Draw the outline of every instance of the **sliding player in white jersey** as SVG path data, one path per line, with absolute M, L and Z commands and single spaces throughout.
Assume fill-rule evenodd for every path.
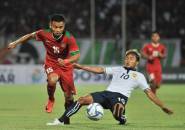
M 110 74 L 113 76 L 112 80 L 110 84 L 105 91 L 97 92 L 92 93 L 86 96 L 80 97 L 76 102 L 72 104 L 70 108 L 66 110 L 62 116 L 58 119 L 54 120 L 54 122 L 48 123 L 46 124 L 49 125 L 63 125 L 64 123 L 65 118 L 69 118 L 70 117 L 78 111 L 81 107 L 81 106 L 88 105 L 94 102 L 101 104 L 105 109 L 110 109 L 114 117 L 118 122 L 119 120 L 119 124 L 124 124 L 126 123 L 125 112 L 126 105 L 128 98 L 129 98 L 132 91 L 133 90 L 138 87 L 142 89 L 146 94 L 149 99 L 161 108 L 164 112 L 168 114 L 172 114 L 174 112 L 173 111 L 166 107 L 155 95 L 151 90 L 143 74 L 139 72 L 136 71 L 136 68 L 139 62 L 140 58 L 140 54 L 135 50 L 130 50 L 126 52 L 124 61 L 124 65 L 119 67 L 99 67 L 85 66 L 77 64 L 73 65 L 78 69 L 82 69 L 91 72 L 99 74 L 105 73 L 106 74 Z

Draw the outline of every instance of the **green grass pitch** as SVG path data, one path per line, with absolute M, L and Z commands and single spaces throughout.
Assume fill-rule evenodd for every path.
M 185 85 L 180 85 L 175 84 L 171 85 L 163 85 L 161 89 L 158 92 L 158 97 L 174 110 L 174 115 L 169 116 L 161 111 L 161 110 L 147 99 L 145 94 L 140 90 L 135 90 L 129 100 L 127 105 L 126 114 L 128 118 L 128 123 L 124 126 L 120 126 L 113 118 L 111 112 L 105 109 L 105 114 L 102 120 L 98 121 L 93 121 L 89 120 L 86 116 L 85 106 L 75 115 L 71 119 L 71 125 L 63 126 L 46 126 L 46 123 L 60 116 L 64 112 L 63 101 L 63 94 L 58 86 L 55 94 L 56 100 L 55 106 L 53 112 L 49 114 L 44 112 L 44 106 L 47 100 L 47 96 L 46 89 L 45 85 L 29 85 L 25 86 L 21 85 L 0 85 L 0 130 L 99 130 L 97 129 L 104 130 L 185 130 Z M 81 96 L 90 92 L 105 90 L 105 85 L 82 85 L 77 87 L 78 95 L 74 97 L 76 99 Z

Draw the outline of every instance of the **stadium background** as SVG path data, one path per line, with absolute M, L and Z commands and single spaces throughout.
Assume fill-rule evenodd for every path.
M 164 72 L 163 76 L 164 82 L 170 83 L 172 82 L 185 83 L 185 53 L 183 53 L 185 50 L 185 20 L 183 17 L 185 14 L 184 10 L 185 2 L 182 0 L 175 1 L 171 0 L 161 0 L 163 1 L 155 0 L 128 0 L 130 1 L 122 0 L 65 0 L 55 0 L 54 2 L 50 2 L 50 0 L 34 0 L 28 4 L 26 0 L 13 1 L 15 0 L 0 0 L 0 7 L 1 11 L 0 14 L 1 18 L 0 23 L 1 30 L 0 31 L 0 60 L 1 65 L 0 70 L 1 77 L 0 83 L 7 82 L 9 73 L 13 73 L 12 69 L 8 69 L 4 68 L 4 65 L 16 64 L 17 65 L 36 65 L 43 64 L 45 52 L 43 45 L 33 41 L 18 47 L 10 52 L 5 50 L 4 49 L 8 43 L 27 33 L 32 32 L 41 28 L 48 28 L 48 15 L 55 13 L 60 13 L 64 14 L 67 20 L 67 29 L 74 34 L 80 47 L 81 53 L 80 63 L 86 64 L 117 65 L 122 63 L 121 57 L 127 49 L 132 48 L 141 49 L 142 46 L 149 41 L 151 32 L 157 30 L 160 34 L 162 43 L 166 44 L 168 51 L 168 58 L 163 62 Z M 141 71 L 144 65 L 144 61 L 143 60 L 140 65 Z M 37 70 L 33 69 L 33 74 Z
M 185 130 L 185 103 L 184 98 L 185 84 L 185 17 L 185 0 L 91 0 L 30 0 L 0 0 L 0 92 L 0 130 L 53 130 L 57 129 L 74 130 L 98 130 L 96 129 L 114 130 Z M 84 108 L 72 118 L 72 124 L 69 126 L 50 127 L 46 126 L 46 122 L 50 121 L 59 116 L 64 109 L 63 105 L 64 99 L 62 98 L 59 86 L 55 94 L 56 98 L 56 104 L 53 113 L 47 115 L 44 111 L 45 102 L 47 98 L 46 87 L 46 81 L 44 72 L 42 66 L 45 52 L 42 44 L 31 41 L 11 51 L 6 51 L 5 47 L 10 42 L 26 34 L 41 28 L 48 28 L 48 15 L 53 13 L 61 13 L 65 15 L 67 20 L 67 29 L 74 34 L 80 47 L 81 53 L 81 58 L 79 62 L 83 64 L 96 65 L 94 64 L 110 66 L 121 65 L 122 61 L 122 56 L 127 49 L 132 48 L 140 49 L 142 45 L 150 40 L 150 35 L 152 31 L 156 30 L 160 32 L 162 42 L 165 43 L 168 49 L 168 57 L 163 63 L 163 78 L 165 83 L 158 92 L 158 96 L 171 108 L 174 110 L 175 114 L 171 116 L 164 115 L 160 109 L 149 102 L 143 92 L 136 90 L 129 101 L 126 113 L 128 117 L 128 123 L 125 127 L 117 125 L 110 112 L 106 110 L 103 119 L 97 122 L 93 122 L 87 119 L 84 114 L 85 108 Z M 75 97 L 75 99 L 90 92 L 99 91 L 104 90 L 111 78 L 104 75 L 96 75 L 83 71 L 75 71 L 75 82 L 77 86 L 78 93 Z M 138 68 L 142 71 L 144 70 L 144 61 L 142 61 Z

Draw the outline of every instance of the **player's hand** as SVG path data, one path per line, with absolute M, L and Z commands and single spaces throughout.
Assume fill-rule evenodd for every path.
M 73 67 L 76 69 L 81 69 L 81 65 L 76 63 L 73 63 Z
M 65 66 L 64 60 L 60 58 L 58 58 L 58 61 L 59 65 L 64 66 Z
M 162 110 L 166 113 L 170 115 L 173 114 L 173 111 L 166 107 L 163 107 Z
M 8 49 L 12 49 L 16 47 L 17 46 L 16 42 L 12 42 L 8 45 Z
M 65 66 L 70 64 L 70 61 L 68 59 L 64 59 L 58 58 L 58 61 L 61 66 Z

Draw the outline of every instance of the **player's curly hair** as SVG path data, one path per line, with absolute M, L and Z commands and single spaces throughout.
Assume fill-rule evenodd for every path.
M 49 16 L 49 20 L 51 21 L 62 22 L 60 21 L 65 22 L 65 17 L 61 14 L 53 14 Z

